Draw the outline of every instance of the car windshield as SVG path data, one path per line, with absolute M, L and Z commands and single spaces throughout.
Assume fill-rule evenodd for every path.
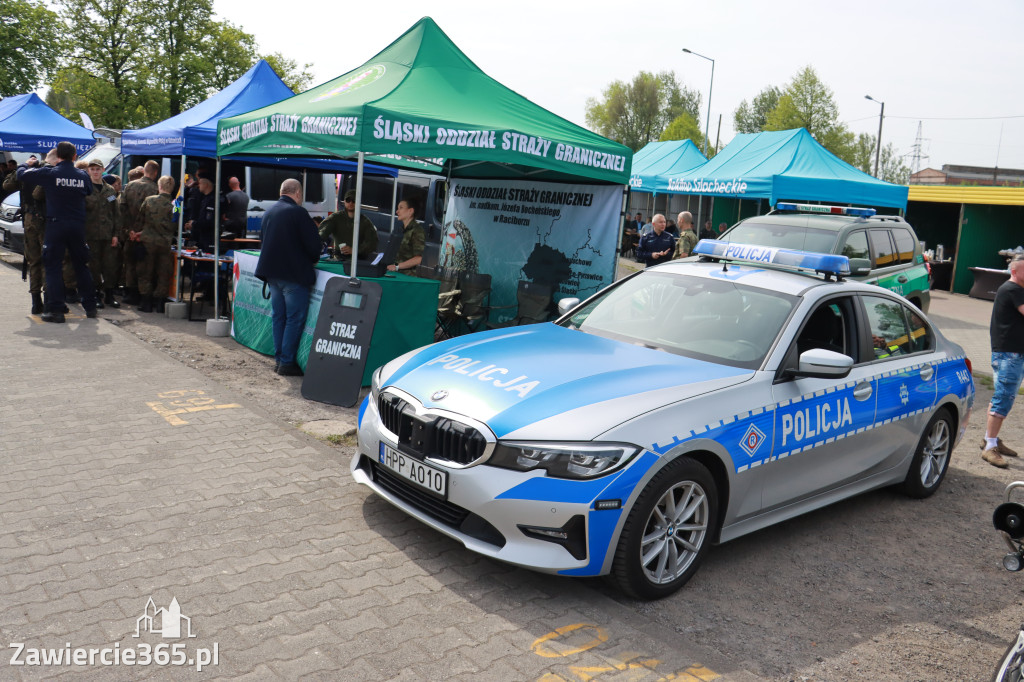
M 777 222 L 761 222 L 754 220 L 749 220 L 735 226 L 720 238 L 724 241 L 822 253 L 831 253 L 836 245 L 837 231 L 832 230 L 782 224 Z
M 680 355 L 727 365 L 753 369 L 759 368 L 795 305 L 796 298 L 773 291 L 738 284 L 727 280 L 653 271 L 640 274 L 607 291 L 560 324 L 568 328 Z
M 16 191 L 12 193 L 7 195 L 3 198 L 2 203 L 8 206 L 16 207 L 20 207 L 20 192 Z

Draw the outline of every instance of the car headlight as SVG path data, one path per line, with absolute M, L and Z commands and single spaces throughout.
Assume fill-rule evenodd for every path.
M 549 443 L 527 442 L 499 442 L 487 463 L 494 466 L 522 471 L 542 469 L 550 476 L 559 478 L 588 479 L 610 473 L 622 467 L 639 452 L 639 448 L 633 445 L 612 443 Z

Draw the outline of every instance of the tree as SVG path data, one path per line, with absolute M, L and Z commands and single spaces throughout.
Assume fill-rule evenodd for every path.
M 595 98 L 588 98 L 586 106 L 586 121 L 590 128 L 611 139 L 618 141 L 636 151 L 652 140 L 657 139 L 666 128 L 681 115 L 686 114 L 699 124 L 700 95 L 677 82 L 674 72 L 667 71 L 654 74 L 641 70 L 629 84 L 616 80 L 607 86 L 600 102 Z
M 277 73 L 293 92 L 298 93 L 308 89 L 312 84 L 313 76 L 310 70 L 314 64 L 306 63 L 300 68 L 295 61 L 284 56 L 280 53 L 270 53 L 262 56 Z
M 832 91 L 820 80 L 812 67 L 808 66 L 799 71 L 782 93 L 776 106 L 767 116 L 765 130 L 786 130 L 804 127 L 823 146 L 841 159 L 851 163 L 854 159 L 855 136 L 838 119 L 838 107 L 834 100 Z
M 896 184 L 905 184 L 909 183 L 910 169 L 890 142 L 881 149 L 878 178 L 882 180 Z M 854 160 L 850 162 L 864 172 L 873 175 L 877 146 L 877 135 L 862 133 L 858 135 L 854 150 Z
M 683 140 L 688 139 L 692 140 L 698 148 L 703 149 L 704 141 L 704 136 L 695 119 L 688 113 L 683 113 L 670 123 L 659 137 L 659 141 Z M 709 150 L 712 156 L 714 154 Z
M 757 133 L 765 130 L 769 113 L 777 107 L 782 92 L 776 86 L 768 86 L 755 96 L 750 104 L 744 99 L 734 113 L 734 127 L 738 133 Z
M 42 3 L 37 4 L 29 0 L 0 0 L 0 96 L 8 96 L 30 92 L 40 86 L 57 67 L 61 51 L 61 37 L 63 33 L 58 15 L 45 7 Z

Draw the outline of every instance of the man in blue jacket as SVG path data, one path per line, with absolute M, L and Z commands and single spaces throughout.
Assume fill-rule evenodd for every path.
M 283 182 L 280 189 L 280 199 L 262 217 L 262 245 L 255 273 L 256 277 L 266 282 L 271 292 L 272 330 L 275 349 L 276 373 L 285 376 L 301 376 L 303 372 L 296 362 L 296 356 L 308 309 L 310 290 L 316 280 L 314 265 L 319 261 L 322 245 L 315 223 L 302 205 L 302 184 L 291 177 Z
M 661 214 L 656 214 L 652 219 L 652 231 L 641 236 L 637 250 L 637 257 L 648 266 L 670 261 L 675 245 L 675 238 L 666 231 L 666 218 Z
M 85 237 L 85 196 L 92 193 L 92 184 L 87 173 L 75 168 L 76 150 L 72 142 L 62 141 L 55 147 L 59 162 L 53 167 L 31 168 L 24 164 L 18 167 L 17 176 L 27 190 L 38 185 L 46 191 L 46 224 L 42 259 L 45 269 L 47 309 L 41 316 L 45 322 L 64 323 L 65 291 L 62 269 L 65 250 L 69 253 L 75 271 L 82 304 L 88 318 L 97 317 L 94 284 L 88 267 L 89 253 Z

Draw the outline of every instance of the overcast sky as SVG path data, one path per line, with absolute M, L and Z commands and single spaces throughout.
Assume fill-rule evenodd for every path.
M 329 80 L 369 60 L 423 16 L 429 15 L 484 72 L 531 100 L 573 122 L 584 125 L 585 101 L 600 94 L 611 80 L 630 80 L 638 71 L 674 70 L 681 82 L 703 93 L 702 128 L 711 73 L 709 61 L 681 52 L 684 47 L 715 59 L 711 115 L 712 142 L 721 116 L 721 142 L 726 143 L 733 137 L 733 112 L 743 99 L 751 100 L 766 85 L 785 86 L 800 68 L 810 64 L 833 92 L 843 121 L 855 132 L 878 133 L 879 105 L 864 98 L 867 94 L 886 103 L 882 144 L 893 143 L 910 165 L 919 120 L 922 126 L 922 168 L 957 164 L 1024 169 L 1024 3 L 1014 0 L 971 2 L 942 0 L 861 0 L 857 2 L 685 0 L 635 2 L 520 0 L 515 2 L 407 1 L 332 3 L 310 1 L 214 0 L 216 12 L 254 34 L 263 52 L 279 52 L 300 63 L 311 63 L 316 84 Z

